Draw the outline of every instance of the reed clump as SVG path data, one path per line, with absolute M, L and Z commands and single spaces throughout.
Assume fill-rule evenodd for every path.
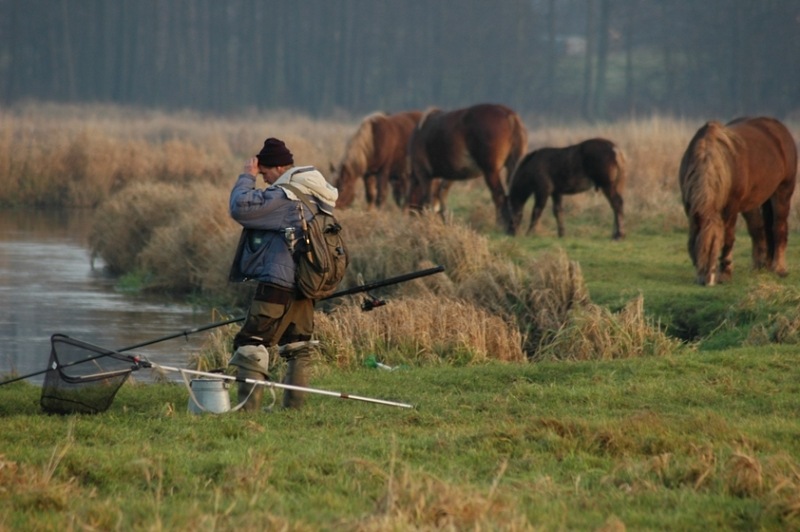
M 657 324 L 645 316 L 643 298 L 640 296 L 630 301 L 619 313 L 613 313 L 608 308 L 591 303 L 577 308 L 568 315 L 560 327 L 547 330 L 540 343 L 540 348 L 532 357 L 538 360 L 606 360 L 647 356 L 664 356 L 672 354 L 680 350 L 682 346 L 680 341 L 668 337 Z
M 360 366 L 368 356 L 378 354 L 384 363 L 391 365 L 414 364 L 435 365 L 439 364 L 466 365 L 495 360 L 510 362 L 524 362 L 521 333 L 513 324 L 467 301 L 431 294 L 410 298 L 397 298 L 384 308 L 371 312 L 363 312 L 358 305 L 344 305 L 333 312 L 317 316 L 315 331 L 321 342 L 320 352 L 323 359 L 340 367 Z

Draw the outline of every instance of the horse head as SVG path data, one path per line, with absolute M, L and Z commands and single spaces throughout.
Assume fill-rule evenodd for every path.
M 332 172 L 332 176 L 336 179 L 334 181 L 338 190 L 339 194 L 336 204 L 337 208 L 345 208 L 351 205 L 355 197 L 355 184 L 357 176 L 354 173 L 351 167 L 346 161 L 342 161 L 336 170 Z

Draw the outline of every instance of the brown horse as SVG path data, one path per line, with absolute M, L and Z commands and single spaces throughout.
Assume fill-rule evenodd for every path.
M 411 135 L 409 150 L 411 172 L 408 208 L 420 209 L 437 200 L 442 214 L 445 209 L 444 200 L 452 181 L 466 180 L 483 175 L 495 205 L 498 224 L 508 221 L 507 205 L 502 173 L 508 179 L 527 148 L 527 131 L 519 116 L 507 106 L 491 104 L 481 104 L 448 112 L 437 109 L 427 111 Z
M 385 203 L 388 185 L 391 185 L 394 199 L 398 206 L 402 206 L 407 196 L 409 172 L 407 154 L 408 139 L 423 113 L 416 111 L 408 111 L 389 115 L 379 112 L 371 114 L 363 119 L 358 129 L 348 142 L 344 156 L 339 165 L 337 185 L 339 193 L 336 207 L 346 207 L 352 204 L 355 196 L 355 184 L 358 178 L 364 178 L 367 205 L 380 207 Z
M 779 275 L 786 275 L 785 251 L 787 244 L 790 203 L 795 186 L 798 156 L 794 139 L 785 126 L 772 117 L 738 118 L 725 125 L 715 121 L 708 122 L 698 130 L 685 151 L 680 166 L 679 179 L 684 209 L 689 222 L 688 252 L 696 269 L 696 281 L 703 286 L 731 280 L 732 275 L 732 251 L 738 214 L 743 213 L 752 242 L 752 257 L 754 269 L 769 268 Z
M 565 148 L 543 148 L 531 152 L 524 157 L 514 173 L 509 185 L 508 201 L 511 215 L 507 233 L 515 235 L 521 221 L 523 208 L 529 197 L 534 195 L 534 203 L 528 233 L 534 232 L 549 197 L 552 197 L 553 213 L 556 218 L 559 238 L 565 235 L 561 196 L 580 193 L 594 188 L 603 192 L 614 213 L 614 228 L 612 236 L 615 240 L 624 238 L 622 193 L 626 178 L 626 167 L 624 154 L 612 141 L 601 138 L 593 138 Z

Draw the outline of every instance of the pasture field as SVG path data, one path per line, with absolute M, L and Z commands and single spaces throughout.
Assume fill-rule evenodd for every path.
M 625 241 L 610 241 L 610 209 L 601 218 L 568 211 L 566 239 L 555 238 L 553 220 L 544 220 L 540 236 L 514 239 L 488 229 L 492 257 L 505 255 L 521 266 L 541 267 L 541 257 L 559 249 L 578 262 L 591 300 L 614 315 L 639 296 L 646 313 L 673 337 L 684 339 L 652 354 L 605 355 L 602 349 L 585 358 L 569 355 L 580 343 L 555 338 L 549 346 L 560 353 L 534 361 L 502 360 L 502 353 L 464 355 L 455 344 L 426 345 L 421 336 L 435 334 L 422 328 L 415 346 L 369 343 L 370 353 L 401 369 L 389 372 L 363 367 L 364 339 L 335 337 L 324 319 L 319 332 L 334 344 L 351 341 L 356 351 L 349 360 L 318 361 L 313 387 L 414 404 L 413 411 L 311 395 L 305 410 L 197 417 L 186 412 L 188 395 L 182 384 L 125 384 L 108 412 L 93 416 L 46 416 L 37 409 L 39 389 L 24 382 L 0 388 L 0 414 L 4 429 L 0 441 L 0 529 L 259 530 L 696 530 L 713 529 L 784 530 L 800 528 L 800 368 L 797 363 L 799 337 L 789 324 L 797 323 L 799 248 L 790 244 L 790 277 L 782 279 L 748 270 L 748 241 L 740 235 L 733 283 L 709 288 L 696 287 L 680 227 L 666 231 L 632 225 Z M 598 334 L 597 327 L 612 327 L 613 342 L 629 346 L 631 330 L 615 319 L 578 325 L 576 319 L 563 325 L 585 337 Z M 385 306 L 361 315 L 377 320 L 405 308 L 414 296 L 400 293 Z M 455 312 L 444 320 L 465 335 L 467 319 Z M 475 216 L 462 210 L 460 192 L 453 196 L 453 218 Z M 215 348 L 220 350 L 229 331 L 220 331 Z M 484 191 L 466 186 L 462 193 L 481 196 Z M 332 317 L 353 310 L 345 303 Z M 787 324 L 782 335 L 774 333 L 779 322 Z M 487 224 L 494 214 L 487 202 Z
M 0 437 L 0 527 L 6 530 L 368 530 L 792 530 L 800 526 L 800 443 L 797 413 L 800 409 L 800 378 L 796 346 L 768 346 L 609 361 L 514 363 L 493 362 L 465 367 L 443 366 L 414 367 L 391 372 L 367 369 L 327 372 L 314 380 L 315 387 L 413 403 L 412 411 L 313 395 L 304 411 L 203 417 L 186 414 L 187 394 L 182 385 L 125 385 L 108 412 L 93 416 L 45 416 L 37 410 L 38 388 L 22 383 L 0 388 L 3 433 Z
M 535 236 L 508 237 L 494 225 L 494 209 L 484 183 L 473 181 L 452 187 L 446 225 L 435 215 L 407 216 L 394 206 L 375 213 L 356 207 L 339 215 L 348 232 L 353 260 L 345 285 L 378 279 L 442 263 L 446 272 L 381 292 L 388 305 L 361 313 L 357 297 L 321 305 L 316 330 L 320 345 L 312 387 L 414 404 L 409 410 L 311 395 L 304 410 L 206 416 L 187 414 L 188 393 L 181 383 L 125 384 L 109 410 L 99 415 L 47 416 L 38 409 L 39 389 L 24 382 L 0 387 L 0 530 L 729 530 L 800 530 L 800 215 L 791 214 L 787 278 L 749 270 L 749 239 L 740 223 L 731 284 L 697 287 L 686 247 L 686 225 L 677 190 L 677 164 L 695 123 L 654 119 L 631 123 L 575 127 L 529 123 L 531 146 L 568 143 L 602 133 L 622 143 L 632 167 L 625 199 L 627 238 L 612 242 L 612 211 L 600 193 L 564 198 L 566 238 L 558 239 L 549 204 Z M 75 163 L 98 187 L 66 186 L 76 203 L 97 204 L 97 227 L 90 246 L 129 281 L 135 277 L 144 289 L 166 290 L 218 304 L 221 313 L 238 313 L 249 294 L 224 282 L 238 232 L 227 216 L 225 200 L 241 156 L 262 142 L 262 133 L 235 121 L 218 121 L 196 132 L 203 120 L 154 117 L 146 125 L 137 122 L 132 139 L 97 118 L 91 127 L 67 121 L 60 126 L 81 130 L 86 147 L 57 144 L 59 169 Z M 355 123 L 317 125 L 297 119 L 290 130 L 300 149 L 334 160 Z M 0 157 L 2 175 L 20 175 L 40 149 L 32 137 L 8 134 L 0 142 L 29 144 Z M 232 327 L 210 332 L 205 349 L 190 361 L 205 369 L 226 362 Z M 151 155 L 125 174 L 125 160 L 92 161 L 103 141 Z M 206 145 L 215 147 L 199 166 L 164 166 L 176 149 L 191 159 Z M 13 194 L 36 194 L 37 175 L 6 191 Z M 401 369 L 386 371 L 364 367 L 369 355 Z M 26 126 L 25 114 L 5 119 Z M 145 179 L 153 171 L 167 179 Z

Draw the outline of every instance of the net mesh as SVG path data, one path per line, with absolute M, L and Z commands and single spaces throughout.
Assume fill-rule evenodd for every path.
M 132 371 L 139 368 L 133 358 L 128 356 L 61 335 L 56 334 L 51 337 L 51 350 L 48 368 L 45 376 L 40 403 L 44 412 L 61 414 L 82 413 L 98 413 L 107 410 L 119 389 L 129 376 Z

